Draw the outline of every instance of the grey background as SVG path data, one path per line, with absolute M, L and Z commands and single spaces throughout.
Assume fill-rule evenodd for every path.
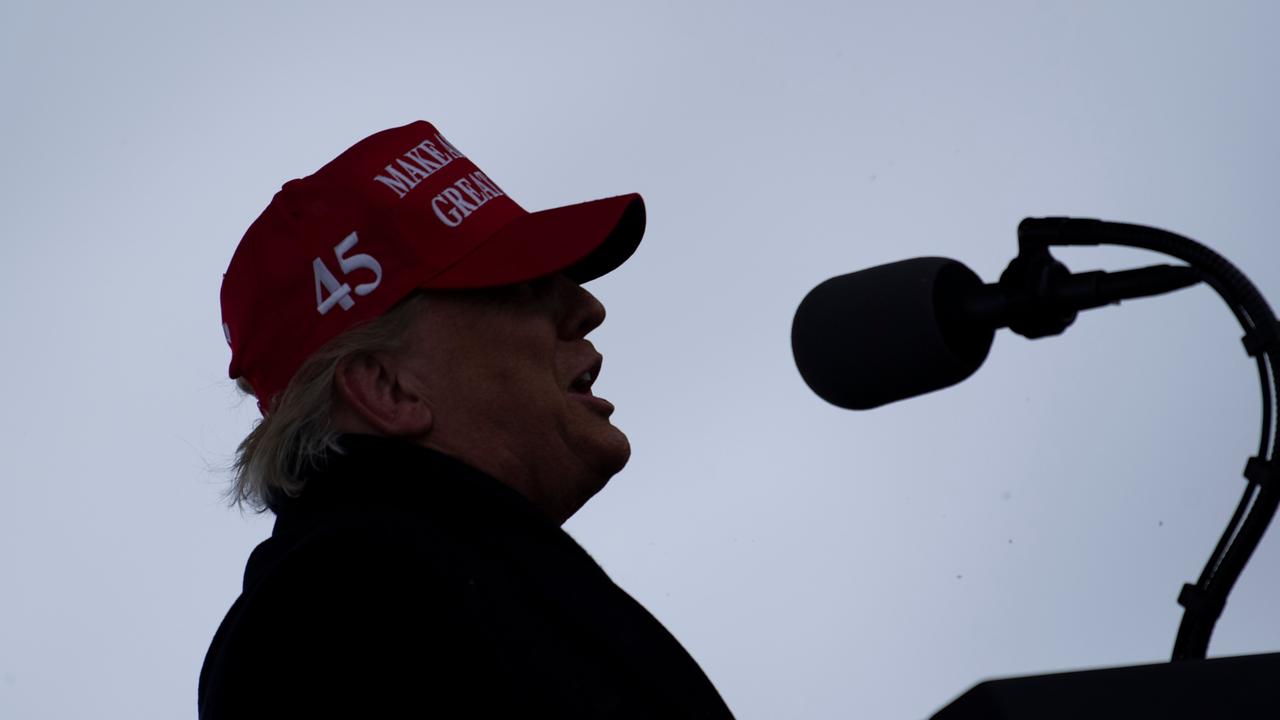
M 610 314 L 593 338 L 606 359 L 596 392 L 612 400 L 635 451 L 630 465 L 565 528 L 685 643 L 740 718 L 924 717 L 984 677 L 1165 659 L 1180 616 L 1176 590 L 1198 573 L 1242 489 L 1241 468 L 1256 448 L 1260 411 L 1256 375 L 1227 307 L 1205 286 L 1083 315 L 1063 337 L 1031 342 L 1001 331 L 986 366 L 959 387 L 864 414 L 840 411 L 809 393 L 790 360 L 789 329 L 794 307 L 811 287 L 829 276 L 920 254 L 958 257 L 990 282 L 1016 253 L 1015 226 L 1023 216 L 1066 214 L 1152 224 L 1184 233 L 1221 251 L 1275 300 L 1280 290 L 1280 251 L 1275 244 L 1279 6 L 1265 2 L 832 2 L 458 3 L 6 2 L 0 10 L 0 112 L 5 402 L 0 407 L 5 478 L 0 513 L 0 718 L 192 718 L 196 677 L 210 637 L 237 592 L 247 552 L 271 530 L 268 516 L 242 516 L 219 503 L 233 449 L 257 415 L 228 382 L 218 303 L 220 277 L 240 236 L 284 181 L 310 173 L 363 135 L 427 118 L 526 208 L 539 209 L 635 190 L 645 194 L 651 221 L 641 250 L 620 270 L 590 285 Z M 1245 571 L 1214 637 L 1211 655 L 1280 649 L 1280 550 L 1273 530 Z M 1072 270 L 1121 269 L 1166 261 L 1143 251 L 1074 249 L 1057 254 Z

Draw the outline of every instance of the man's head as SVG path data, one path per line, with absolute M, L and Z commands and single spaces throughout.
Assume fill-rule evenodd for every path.
M 336 430 L 398 437 L 449 454 L 515 488 L 556 522 L 564 522 L 625 465 L 631 452 L 627 437 L 607 420 L 613 407 L 580 385 L 583 372 L 598 373 L 601 357 L 585 337 L 605 319 L 604 305 L 576 283 L 559 274 L 526 283 L 485 290 L 429 293 L 405 329 L 404 343 L 392 349 L 349 354 L 337 362 L 334 377 Z
M 231 376 L 256 395 L 264 418 L 239 448 L 234 498 L 258 506 L 301 491 L 303 470 L 333 449 L 341 431 L 394 436 L 453 455 L 520 491 L 554 520 L 563 522 L 625 465 L 630 451 L 626 437 L 607 421 L 612 406 L 578 386 L 583 372 L 598 373 L 600 357 L 585 336 L 604 320 L 604 308 L 581 284 L 615 269 L 635 251 L 644 230 L 644 207 L 639 195 L 622 196 L 532 213 L 525 212 L 430 125 L 421 121 L 367 137 L 307 178 L 287 182 L 243 238 L 223 279 L 223 330 L 232 349 Z

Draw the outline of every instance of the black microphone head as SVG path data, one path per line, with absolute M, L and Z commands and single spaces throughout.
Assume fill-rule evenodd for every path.
M 832 278 L 812 289 L 797 308 L 792 327 L 792 352 L 802 378 L 815 393 L 834 405 L 848 409 L 869 409 L 950 386 L 970 376 L 985 360 L 994 337 L 994 328 L 969 319 L 963 311 L 963 301 L 984 286 L 980 278 L 963 264 L 947 258 L 927 257 L 899 261 Z

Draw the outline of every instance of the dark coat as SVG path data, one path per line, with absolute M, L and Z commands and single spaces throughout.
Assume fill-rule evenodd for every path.
M 394 440 L 349 434 L 341 439 L 346 452 L 308 475 L 302 497 L 277 503 L 274 533 L 249 556 L 242 593 L 216 632 L 200 675 L 198 701 L 201 720 L 232 718 L 730 718 L 730 712 L 698 665 L 656 619 L 614 583 L 570 536 L 512 489 L 449 456 Z

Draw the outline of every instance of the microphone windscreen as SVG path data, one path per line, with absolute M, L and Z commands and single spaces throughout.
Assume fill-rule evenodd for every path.
M 994 335 L 994 328 L 973 322 L 963 314 L 964 299 L 984 287 L 980 278 L 963 264 L 947 258 L 927 257 L 899 261 L 832 278 L 815 287 L 800 303 L 792 323 L 792 352 L 802 378 L 815 393 L 834 405 L 848 409 L 869 409 L 950 386 L 968 377 L 986 360 Z

